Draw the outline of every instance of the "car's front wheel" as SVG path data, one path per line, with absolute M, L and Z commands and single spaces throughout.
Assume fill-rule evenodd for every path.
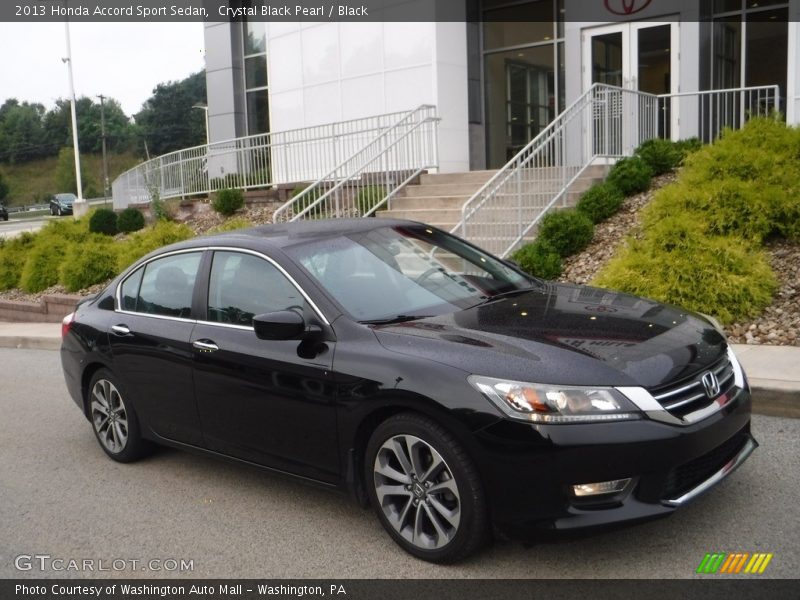
M 399 545 L 413 555 L 432 562 L 447 563 L 460 560 L 477 550 L 485 541 L 488 528 L 486 504 L 479 476 L 471 461 L 455 438 L 436 422 L 416 413 L 403 413 L 391 417 L 376 428 L 367 446 L 365 465 L 367 490 L 371 501 L 384 528 Z
M 93 375 L 88 392 L 90 418 L 96 438 L 107 455 L 118 462 L 132 462 L 150 452 L 151 444 L 141 438 L 137 417 L 129 398 L 125 398 L 121 391 L 122 387 L 113 374 L 108 369 L 100 369 Z

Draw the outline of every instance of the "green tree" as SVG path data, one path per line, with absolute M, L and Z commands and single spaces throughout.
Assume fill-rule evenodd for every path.
M 74 152 L 72 147 L 63 147 L 59 152 L 55 175 L 58 188 L 58 192 L 63 193 L 71 192 L 77 195 L 77 187 L 75 173 Z M 90 183 L 89 179 L 87 176 L 84 165 L 81 163 L 81 180 L 85 190 Z
M 0 161 L 11 163 L 23 162 L 46 156 L 53 151 L 46 138 L 42 122 L 45 111 L 43 104 L 20 103 L 14 99 L 6 101 L 0 109 Z
M 194 104 L 206 102 L 206 90 L 205 71 L 200 71 L 180 81 L 160 84 L 153 90 L 153 95 L 145 102 L 141 111 L 135 115 L 136 122 L 142 136 L 147 144 L 150 155 L 154 156 L 180 149 L 203 144 L 205 140 L 205 125 L 203 111 L 191 109 Z
M 76 116 L 78 124 L 79 148 L 82 153 L 100 153 L 102 148 L 101 104 L 87 97 L 81 97 L 76 102 Z M 134 138 L 134 127 L 117 101 L 109 97 L 105 101 L 105 112 L 107 147 L 110 152 L 123 152 L 132 149 Z M 58 99 L 55 107 L 44 116 L 43 126 L 47 139 L 60 147 L 72 144 L 70 101 L 66 99 Z

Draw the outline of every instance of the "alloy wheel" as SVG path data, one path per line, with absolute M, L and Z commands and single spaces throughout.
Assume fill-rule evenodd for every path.
M 91 414 L 92 422 L 100 442 L 111 454 L 118 454 L 125 449 L 128 438 L 128 415 L 121 395 L 113 383 L 106 379 L 100 379 L 94 385 L 91 396 Z
M 375 492 L 384 515 L 395 531 L 408 542 L 420 549 L 433 550 L 444 547 L 456 537 L 461 519 L 461 502 L 457 483 L 450 468 L 440 454 L 426 441 L 411 435 L 396 435 L 386 440 L 377 452 L 374 464 L 374 480 Z

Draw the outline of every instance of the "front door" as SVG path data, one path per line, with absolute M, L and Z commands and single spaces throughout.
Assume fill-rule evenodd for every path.
M 588 89 L 594 82 L 631 90 L 630 93 L 617 94 L 609 98 L 610 110 L 605 117 L 611 121 L 607 139 L 602 140 L 605 146 L 612 146 L 607 154 L 626 154 L 645 137 L 655 134 L 661 137 L 678 139 L 676 112 L 669 101 L 631 93 L 636 91 L 655 96 L 679 93 L 679 22 L 635 22 L 585 29 L 583 33 L 584 75 L 584 89 Z M 614 119 L 620 119 L 621 135 L 615 135 Z
M 206 316 L 193 329 L 191 341 L 196 350 L 194 376 L 195 393 L 206 446 L 214 451 L 303 476 L 331 482 L 338 478 L 339 468 L 334 386 L 330 380 L 334 343 L 328 342 L 309 348 L 307 342 L 296 340 L 263 340 L 256 337 L 252 324 L 253 316 L 283 310 L 295 310 L 303 313 L 312 322 L 315 315 L 301 293 L 276 266 L 262 257 L 242 251 L 216 250 L 213 256 L 208 286 Z

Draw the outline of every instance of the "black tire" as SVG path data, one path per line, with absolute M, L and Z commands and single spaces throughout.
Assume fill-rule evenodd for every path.
M 479 549 L 488 538 L 489 523 L 484 492 L 477 471 L 464 450 L 453 435 L 433 420 L 416 413 L 401 413 L 386 420 L 376 428 L 367 445 L 365 456 L 365 485 L 370 500 L 383 526 L 395 542 L 412 555 L 424 560 L 437 563 L 450 563 L 462 560 Z M 404 450 L 406 462 L 404 467 L 397 453 Z M 411 471 L 412 477 L 406 477 L 405 471 Z
M 132 462 L 141 458 L 152 452 L 154 445 L 141 437 L 138 419 L 130 398 L 119 381 L 109 369 L 99 369 L 92 378 L 87 393 L 87 402 L 92 428 L 98 442 L 105 453 L 113 460 L 124 463 Z M 112 416 L 108 418 L 109 411 Z
M 58 216 L 62 216 L 62 211 L 60 207 L 58 208 L 57 209 L 57 214 Z

